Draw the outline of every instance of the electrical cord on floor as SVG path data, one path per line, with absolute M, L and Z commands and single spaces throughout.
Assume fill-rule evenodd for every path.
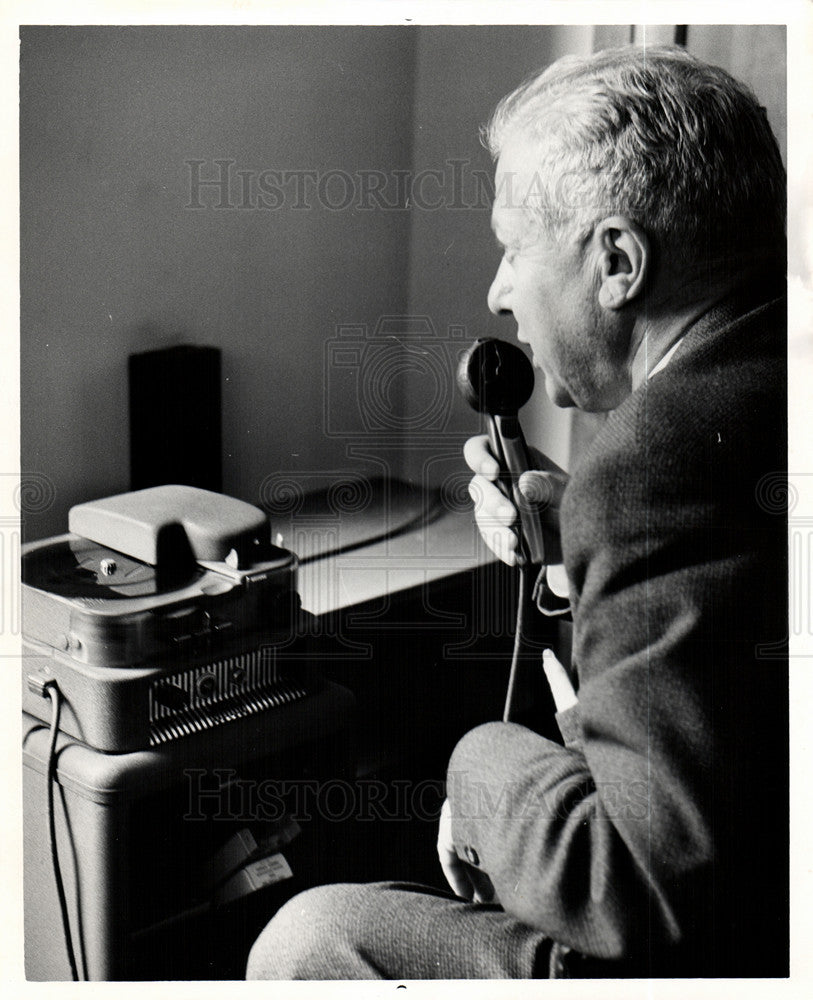
M 59 902 L 66 948 L 73 981 L 79 981 L 71 932 L 69 915 L 58 855 L 56 832 L 54 794 L 56 782 L 56 743 L 59 730 L 59 722 L 61 706 L 61 694 L 55 682 L 51 681 L 44 688 L 51 702 L 52 712 L 46 771 L 47 793 L 47 810 L 51 856 Z

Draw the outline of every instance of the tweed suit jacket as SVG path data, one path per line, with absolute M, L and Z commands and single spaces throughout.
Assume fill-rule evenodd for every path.
M 787 723 L 787 512 L 782 483 L 786 467 L 786 301 L 767 288 L 741 292 L 711 310 L 688 332 L 668 366 L 631 395 L 609 418 L 572 475 L 561 508 L 562 539 L 574 620 L 573 668 L 579 704 L 559 717 L 564 746 L 516 724 L 490 723 L 464 736 L 452 755 L 446 780 L 456 852 L 488 874 L 504 910 L 572 951 L 576 974 L 654 976 L 787 975 L 788 736 Z

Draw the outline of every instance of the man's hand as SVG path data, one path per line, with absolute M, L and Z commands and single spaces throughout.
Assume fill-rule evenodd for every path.
M 577 704 L 578 699 L 568 674 L 564 667 L 556 657 L 552 650 L 546 648 L 543 652 L 543 667 L 554 701 L 557 712 L 562 712 Z
M 480 435 L 469 439 L 464 446 L 464 460 L 475 474 L 468 488 L 475 505 L 475 519 L 483 539 L 494 554 L 508 565 L 516 565 L 517 535 L 513 529 L 518 519 L 518 512 L 512 501 L 506 498 L 495 483 L 499 474 L 499 466 L 491 451 L 488 436 Z M 535 449 L 529 449 L 537 468 L 523 474 L 519 481 L 519 489 L 530 509 L 534 510 L 543 522 L 548 565 L 561 562 L 561 551 L 559 539 L 559 507 L 568 476 L 558 466 Z
M 452 829 L 450 803 L 447 798 L 443 804 L 441 811 L 438 830 L 437 850 L 441 866 L 448 884 L 455 894 L 470 901 L 474 895 L 474 886 L 468 874 L 465 863 L 457 856 L 452 839 Z
M 470 867 L 456 855 L 452 835 L 452 823 L 450 802 L 447 798 L 442 805 L 438 830 L 437 849 L 440 863 L 448 884 L 454 893 L 464 899 L 478 903 L 488 903 L 494 899 L 494 891 L 489 878 L 484 872 Z

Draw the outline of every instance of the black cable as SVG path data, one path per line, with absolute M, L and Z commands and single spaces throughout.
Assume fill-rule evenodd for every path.
M 315 553 L 307 556 L 299 557 L 299 565 L 303 566 L 311 562 L 347 554 L 358 549 L 377 544 L 381 542 L 393 540 L 418 528 L 427 527 L 441 518 L 446 511 L 442 505 L 436 500 L 433 506 L 423 510 L 403 524 L 394 529 L 386 529 L 379 533 L 328 551 Z
M 519 569 L 519 590 L 514 645 L 508 685 L 503 715 L 503 722 L 510 722 L 514 711 L 514 700 L 516 696 L 517 678 L 525 637 L 526 608 L 529 602 L 530 596 L 528 588 L 532 577 L 528 575 L 525 564 L 520 564 Z
M 55 683 L 51 682 L 45 687 L 52 705 L 52 713 L 46 772 L 47 792 L 47 807 L 51 856 L 59 902 L 66 948 L 73 981 L 79 981 L 73 946 L 68 909 L 61 872 L 57 847 L 54 796 L 54 788 L 56 781 L 56 743 L 59 730 L 59 723 L 61 704 L 61 695 Z

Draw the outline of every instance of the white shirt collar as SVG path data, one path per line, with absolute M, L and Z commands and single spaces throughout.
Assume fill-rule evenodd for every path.
M 683 341 L 685 334 L 684 334 L 675 341 L 668 350 L 647 375 L 647 379 L 660 372 L 668 365 L 677 349 Z

